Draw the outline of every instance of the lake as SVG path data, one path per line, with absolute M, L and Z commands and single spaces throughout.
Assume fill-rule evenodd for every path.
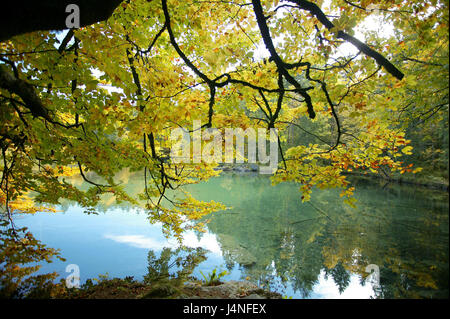
M 232 208 L 207 216 L 207 233 L 189 232 L 184 235 L 184 245 L 192 247 L 202 247 L 209 250 L 206 260 L 195 269 L 194 275 L 201 279 L 200 271 L 208 275 L 213 269 L 230 271 L 224 280 L 248 280 L 278 292 L 287 297 L 300 298 L 448 298 L 449 270 L 448 193 L 410 186 L 383 183 L 364 179 L 355 179 L 356 210 L 343 203 L 338 190 L 314 190 L 310 202 L 302 203 L 298 186 L 292 183 L 273 186 L 267 176 L 248 173 L 225 173 L 204 183 L 189 186 L 189 190 L 197 199 L 218 201 Z M 138 209 L 106 200 L 96 215 L 86 215 L 78 205 L 64 202 L 59 213 L 38 213 L 34 215 L 16 216 L 16 225 L 28 227 L 36 237 L 50 247 L 59 248 L 66 262 L 57 261 L 43 266 L 39 273 L 57 271 L 63 278 L 69 274 L 65 272 L 67 264 L 77 264 L 80 269 L 81 281 L 104 274 L 113 277 L 133 276 L 140 280 L 147 272 L 149 250 L 159 254 L 166 247 L 177 247 L 177 240 L 164 238 L 161 224 L 149 224 L 146 213 Z M 367 266 L 376 272 L 369 277 Z M 130 188 L 137 181 L 128 178 Z

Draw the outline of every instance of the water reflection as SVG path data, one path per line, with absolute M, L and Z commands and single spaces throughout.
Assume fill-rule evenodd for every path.
M 208 249 L 207 259 L 196 268 L 194 275 L 201 279 L 200 272 L 209 273 L 215 268 L 226 269 L 231 273 L 223 279 L 247 279 L 294 298 L 417 298 L 448 298 L 448 194 L 392 185 L 384 187 L 362 180 L 357 180 L 358 209 L 352 209 L 341 202 L 338 191 L 314 191 L 311 202 L 302 204 L 297 185 L 283 184 L 272 187 L 268 178 L 257 175 L 236 175 L 228 174 L 191 187 L 190 191 L 199 199 L 221 201 L 233 209 L 208 215 L 207 234 L 188 232 L 183 239 L 187 247 L 202 247 Z M 83 280 L 108 271 L 109 276 L 142 278 L 147 267 L 147 254 L 150 249 L 160 253 L 165 247 L 176 248 L 176 240 L 166 240 L 161 231 L 161 225 L 148 225 L 147 216 L 124 205 L 113 207 L 105 201 L 102 214 L 88 216 L 78 207 L 66 204 L 64 213 L 52 215 L 40 214 L 23 218 L 19 223 L 30 228 L 36 236 L 50 247 L 60 248 L 68 263 L 75 263 L 80 266 Z M 366 267 L 370 264 L 378 265 L 380 270 L 380 288 L 375 290 L 367 280 Z M 57 262 L 44 267 L 41 271 L 58 271 L 64 276 L 65 264 Z M 138 183 L 130 182 L 128 188 L 139 188 Z
M 316 297 L 322 280 L 332 278 L 340 293 L 344 293 L 355 279 L 359 277 L 359 286 L 364 287 L 367 274 L 364 269 L 370 264 L 378 265 L 380 270 L 380 288 L 373 292 L 374 297 L 385 298 L 448 298 L 448 194 L 429 191 L 424 192 L 411 188 L 392 185 L 383 189 L 364 180 L 357 181 L 358 208 L 354 209 L 342 204 L 337 191 L 318 191 L 313 194 L 311 203 L 302 204 L 295 185 L 277 185 L 273 190 L 268 179 L 258 176 L 253 177 L 228 175 L 212 180 L 206 185 L 197 185 L 193 189 L 194 194 L 204 200 L 213 198 L 233 207 L 230 211 L 217 213 L 209 217 L 208 230 L 217 235 L 227 267 L 231 268 L 236 263 L 241 265 L 242 277 L 249 277 L 260 284 L 267 285 L 273 288 L 290 287 L 299 297 Z

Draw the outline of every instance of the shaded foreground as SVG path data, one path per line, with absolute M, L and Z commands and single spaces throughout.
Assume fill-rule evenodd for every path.
M 54 297 L 59 298 L 84 299 L 144 299 L 148 298 L 163 299 L 267 299 L 281 299 L 282 295 L 262 289 L 249 282 L 239 281 L 231 281 L 208 286 L 203 285 L 198 281 L 192 281 L 181 287 L 175 282 L 171 281 L 166 281 L 151 285 L 128 278 L 123 279 L 115 278 L 110 280 L 106 279 L 94 285 L 93 283 L 88 281 L 81 289 L 75 289 L 67 291 L 63 294 Z

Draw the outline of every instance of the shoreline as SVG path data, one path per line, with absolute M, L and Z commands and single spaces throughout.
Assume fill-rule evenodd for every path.
M 350 176 L 381 180 L 390 183 L 404 184 L 418 186 L 430 189 L 441 190 L 439 191 L 449 192 L 449 184 L 443 182 L 427 181 L 426 179 L 423 181 L 418 181 L 411 178 L 399 176 L 387 177 L 383 176 L 380 174 L 375 174 L 371 172 L 344 172 L 343 175 Z M 242 164 L 230 164 L 220 165 L 215 168 L 217 170 L 221 170 L 226 173 L 235 173 L 239 174 L 244 173 L 258 173 L 258 165 L 254 164 L 249 164 L 246 163 Z

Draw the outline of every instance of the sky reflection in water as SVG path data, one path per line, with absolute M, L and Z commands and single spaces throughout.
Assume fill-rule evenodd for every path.
M 357 189 L 358 209 L 354 210 L 342 204 L 337 191 L 315 191 L 311 204 L 302 204 L 297 186 L 290 184 L 279 185 L 271 188 L 269 179 L 260 176 L 226 175 L 190 188 L 199 199 L 221 201 L 233 209 L 211 215 L 207 233 L 201 234 L 189 232 L 184 235 L 184 245 L 191 247 L 202 247 L 209 250 L 208 259 L 196 268 L 194 275 L 201 279 L 200 271 L 206 274 L 215 268 L 231 271 L 224 279 L 243 280 L 247 278 L 262 285 L 267 285 L 285 295 L 295 298 L 362 298 L 377 297 L 370 283 L 361 283 L 365 276 L 364 269 L 368 264 L 377 264 L 381 271 L 382 298 L 423 297 L 448 298 L 448 213 L 447 194 L 439 192 L 427 192 L 394 186 L 384 188 L 365 182 L 359 182 Z M 175 239 L 165 239 L 160 224 L 149 224 L 145 213 L 126 207 L 111 207 L 98 215 L 86 215 L 80 207 L 66 204 L 65 211 L 53 214 L 42 213 L 17 219 L 17 226 L 28 226 L 35 236 L 50 247 L 60 248 L 66 262 L 57 261 L 42 267 L 41 273 L 56 271 L 64 277 L 67 264 L 79 264 L 82 281 L 107 273 L 111 277 L 133 276 L 139 280 L 147 273 L 147 256 L 149 249 L 159 253 L 164 247 L 178 247 Z

